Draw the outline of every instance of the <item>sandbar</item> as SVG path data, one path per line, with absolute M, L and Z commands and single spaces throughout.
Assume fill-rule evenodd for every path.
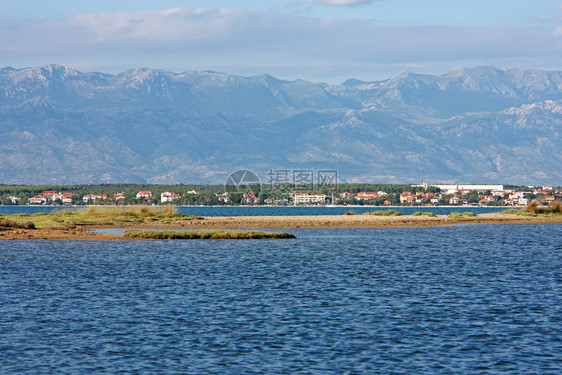
M 244 229 L 277 228 L 289 229 L 294 228 L 390 228 L 413 227 L 429 227 L 449 225 L 478 224 L 562 224 L 562 215 L 555 215 L 523 216 L 514 214 L 496 213 L 485 213 L 470 217 L 454 218 L 447 215 L 438 215 L 434 217 L 406 215 L 394 216 L 352 215 L 266 216 L 205 217 L 188 220 L 178 220 L 166 222 L 117 223 L 109 225 L 83 225 L 75 228 L 57 229 L 6 229 L 0 230 L 0 239 L 74 239 L 97 240 L 125 240 L 125 236 L 113 234 L 93 233 L 89 229 L 114 228 L 208 228 L 221 229 L 231 228 Z

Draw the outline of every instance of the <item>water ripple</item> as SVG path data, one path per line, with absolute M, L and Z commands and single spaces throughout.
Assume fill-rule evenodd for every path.
M 481 225 L 432 228 L 296 230 L 297 240 L 285 241 L 0 241 L 0 373 L 217 373 L 300 373 L 304 374 L 401 373 L 527 373 L 560 374 L 562 370 L 562 255 L 560 251 L 561 225 Z

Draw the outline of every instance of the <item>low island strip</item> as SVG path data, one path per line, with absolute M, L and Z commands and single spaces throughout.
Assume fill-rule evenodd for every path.
M 278 229 L 289 230 L 295 228 L 379 228 L 424 227 L 471 224 L 562 224 L 562 214 L 533 214 L 517 211 L 477 214 L 470 213 L 442 215 L 428 213 L 409 215 L 394 214 L 381 211 L 365 214 L 306 216 L 248 216 L 226 217 L 197 217 L 156 210 L 147 211 L 142 209 L 138 213 L 121 210 L 106 210 L 98 209 L 97 211 L 79 212 L 59 212 L 51 214 L 19 215 L 1 215 L 0 220 L 0 239 L 85 239 L 118 240 L 169 238 L 182 239 L 207 238 L 211 239 L 290 238 L 294 236 L 284 232 L 255 231 L 259 229 Z M 92 230 L 106 228 L 145 229 L 143 234 L 127 234 L 113 234 L 97 233 Z M 186 229 L 187 234 L 176 234 L 182 231 L 162 231 L 162 229 Z

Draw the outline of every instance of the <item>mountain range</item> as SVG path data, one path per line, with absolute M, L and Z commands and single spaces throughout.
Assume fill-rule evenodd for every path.
M 244 77 L 210 71 L 174 73 L 156 69 L 134 69 L 115 75 L 96 72 L 84 73 L 60 65 L 0 70 L 0 184 L 77 184 L 122 182 L 145 183 L 223 183 L 232 170 L 249 169 L 265 180 L 269 171 L 288 170 L 336 170 L 340 181 L 380 183 L 446 182 L 453 183 L 562 184 L 562 72 L 538 70 L 499 69 L 494 67 L 457 68 L 443 75 L 427 75 L 404 72 L 388 80 L 368 82 L 351 79 L 340 84 L 315 83 L 302 80 L 286 81 L 267 75 Z

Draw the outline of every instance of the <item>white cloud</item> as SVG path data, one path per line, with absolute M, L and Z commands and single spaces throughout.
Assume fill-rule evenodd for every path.
M 94 34 L 96 42 L 107 42 L 123 40 L 147 40 L 160 41 L 183 40 L 200 40 L 223 34 L 233 27 L 243 12 L 235 10 L 189 8 L 183 9 L 178 8 L 160 11 L 148 11 L 128 13 L 104 14 L 80 14 L 70 18 L 70 24 L 74 27 L 81 27 Z
M 27 21 L 5 18 L 0 21 L 2 65 L 23 66 L 88 61 L 87 66 L 100 66 L 99 70 L 106 71 L 108 66 L 115 66 L 113 70 L 155 65 L 148 56 L 153 56 L 166 68 L 177 71 L 192 69 L 214 69 L 239 74 L 254 74 L 267 73 L 286 78 L 298 78 L 333 81 L 353 77 L 365 79 L 383 78 L 407 60 L 442 72 L 449 67 L 461 65 L 493 65 L 499 62 L 502 66 L 517 67 L 523 64 L 546 62 L 553 65 L 562 65 L 562 31 L 553 27 L 502 28 L 404 27 L 383 27 L 369 22 L 352 19 L 326 19 L 233 9 L 180 8 L 161 11 L 149 11 L 108 14 L 81 14 L 70 17 Z
M 299 2 L 304 3 L 309 3 L 326 5 L 331 6 L 354 6 L 373 3 L 372 2 L 375 0 L 299 0 Z

